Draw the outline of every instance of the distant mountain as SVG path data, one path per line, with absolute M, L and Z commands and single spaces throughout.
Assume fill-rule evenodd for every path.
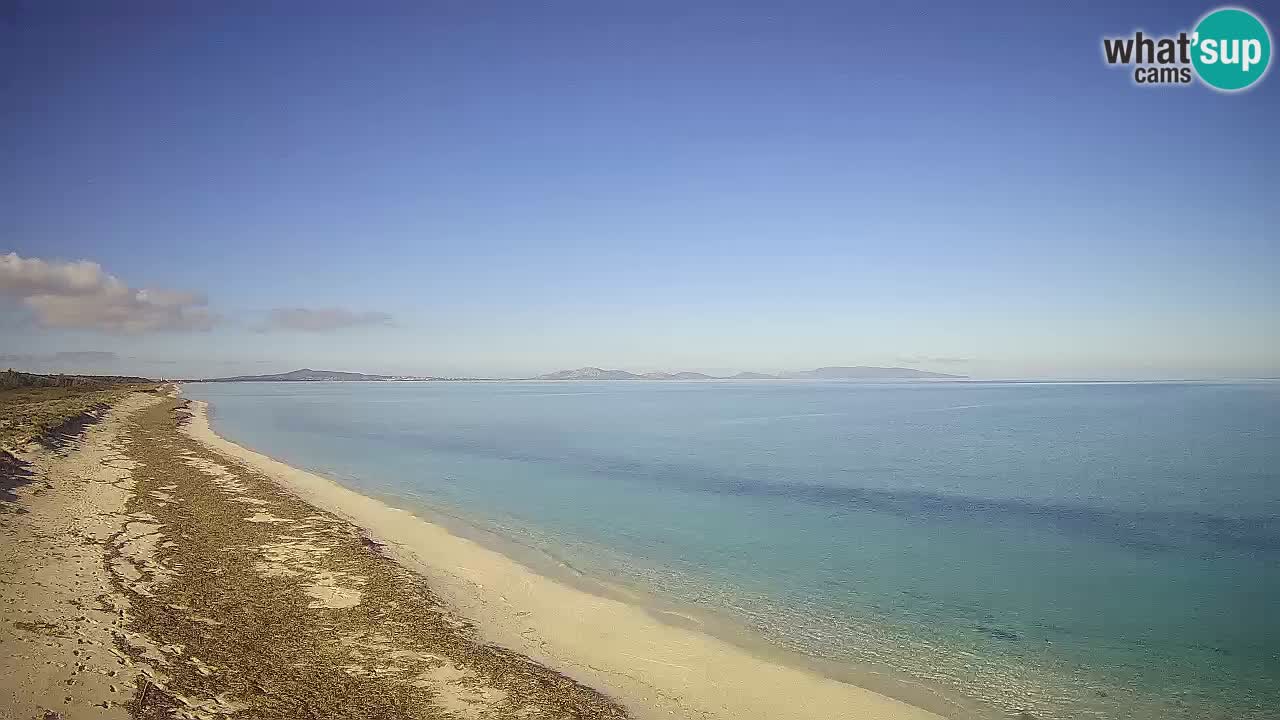
M 856 366 L 852 367 L 826 367 L 810 370 L 790 372 L 774 375 L 752 372 L 742 372 L 727 378 L 723 378 L 702 373 L 686 371 L 672 372 L 653 372 L 637 374 L 621 370 L 586 367 L 550 373 L 533 378 L 539 380 L 701 380 L 724 379 L 747 380 L 782 379 L 870 379 L 879 380 L 902 379 L 960 379 L 966 376 L 940 373 L 897 367 Z
M 595 367 L 583 367 L 575 369 L 559 371 L 539 376 L 534 379 L 541 380 L 630 380 L 641 379 L 640 375 L 620 370 L 607 370 Z
M 422 380 L 433 379 L 422 377 L 377 375 L 349 372 L 317 370 L 305 368 L 289 372 L 273 374 L 240 376 L 207 379 L 202 382 L 271 382 L 312 381 L 379 381 L 402 380 Z
M 868 366 L 840 367 L 821 367 L 813 370 L 791 372 L 781 375 L 781 377 L 799 379 L 959 379 L 967 376 L 932 372 L 900 367 L 878 367 Z
M 702 373 L 685 371 L 679 372 L 656 372 L 646 373 L 640 376 L 644 379 L 665 380 L 701 380 L 718 379 L 713 376 Z

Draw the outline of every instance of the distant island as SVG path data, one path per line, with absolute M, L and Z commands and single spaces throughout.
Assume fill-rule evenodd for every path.
M 683 371 L 679 372 L 656 372 L 637 374 L 621 370 L 609 370 L 593 367 L 584 367 L 576 369 L 560 371 L 538 376 L 531 379 L 540 380 L 687 380 L 700 380 L 717 379 L 713 376 L 701 373 Z
M 389 381 L 412 380 L 434 380 L 440 378 L 412 376 L 403 376 L 381 375 L 304 368 L 288 372 L 262 375 L 247 375 L 196 380 L 196 382 L 296 382 L 319 381 Z
M 881 380 L 924 379 L 963 379 L 967 376 L 924 371 L 910 368 L 861 366 L 846 367 L 836 366 L 772 374 L 753 372 L 742 372 L 728 376 L 718 376 L 690 371 L 634 373 L 622 370 L 587 367 L 554 372 L 530 378 L 507 378 L 514 380 L 578 381 L 641 380 L 680 380 L 687 381 L 710 380 L 846 379 Z M 326 382 L 343 381 L 360 382 L 493 380 L 491 378 L 445 377 L 371 374 L 303 368 L 289 372 L 259 375 L 248 375 L 192 380 L 190 382 Z
M 622 370 L 587 367 L 559 371 L 538 376 L 535 380 L 704 380 L 721 379 L 744 380 L 793 379 L 875 379 L 879 380 L 902 379 L 963 379 L 968 376 L 932 372 L 902 367 L 846 366 L 834 366 L 807 370 L 770 374 L 754 372 L 743 372 L 730 376 L 716 376 L 695 372 L 657 372 L 638 374 Z

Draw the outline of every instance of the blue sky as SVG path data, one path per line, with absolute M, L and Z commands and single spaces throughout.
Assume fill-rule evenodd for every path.
M 314 367 L 435 374 L 517 375 L 589 364 L 634 369 L 777 369 L 839 364 L 912 365 L 985 377 L 1167 377 L 1280 374 L 1280 81 L 1272 73 L 1249 92 L 1227 96 L 1201 86 L 1141 88 L 1101 61 L 1101 36 L 1186 30 L 1212 6 L 1188 3 L 1032 4 L 1023 2 L 882 7 L 878 4 L 376 3 L 362 14 L 354 3 L 221 3 L 194 11 L 153 4 L 4 3 L 0 4 L 0 79 L 7 102 L 0 115 L 0 252 L 54 263 L 87 259 L 131 288 L 165 288 L 204 296 L 209 322 L 135 330 L 43 316 L 14 292 L 0 298 L 0 354 L 44 368 L 204 374 Z M 115 352 L 120 359 L 106 367 L 56 352 Z M 319 313 L 314 323 L 280 320 L 298 309 Z M 1275 29 L 1280 6 L 1252 5 Z

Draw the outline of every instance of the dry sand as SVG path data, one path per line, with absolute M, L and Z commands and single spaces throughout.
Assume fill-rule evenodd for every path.
M 462 616 L 473 620 L 486 638 L 620 699 L 633 715 L 643 718 L 684 718 L 809 720 L 857 718 L 861 720 L 938 720 L 938 715 L 875 692 L 758 656 L 706 633 L 664 623 L 641 607 L 593 594 L 535 572 L 500 553 L 421 518 L 345 488 L 325 478 L 292 467 L 228 441 L 212 432 L 204 404 L 194 403 L 194 416 L 184 431 L 210 449 L 265 474 L 306 502 L 364 528 L 397 562 L 426 576 L 432 589 Z M 338 602 L 358 602 L 354 588 L 338 597 Z

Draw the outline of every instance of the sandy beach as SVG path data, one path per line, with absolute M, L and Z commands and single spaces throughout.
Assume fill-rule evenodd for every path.
M 6 502 L 0 641 L 0 701 L 13 717 L 218 717 L 727 718 L 935 720 L 942 716 L 873 691 L 758 655 L 696 629 L 664 622 L 644 608 L 540 574 L 501 553 L 431 522 L 229 442 L 212 432 L 205 406 L 170 395 L 132 395 L 78 436 L 58 447 L 34 447 L 18 456 L 29 481 L 12 490 Z

